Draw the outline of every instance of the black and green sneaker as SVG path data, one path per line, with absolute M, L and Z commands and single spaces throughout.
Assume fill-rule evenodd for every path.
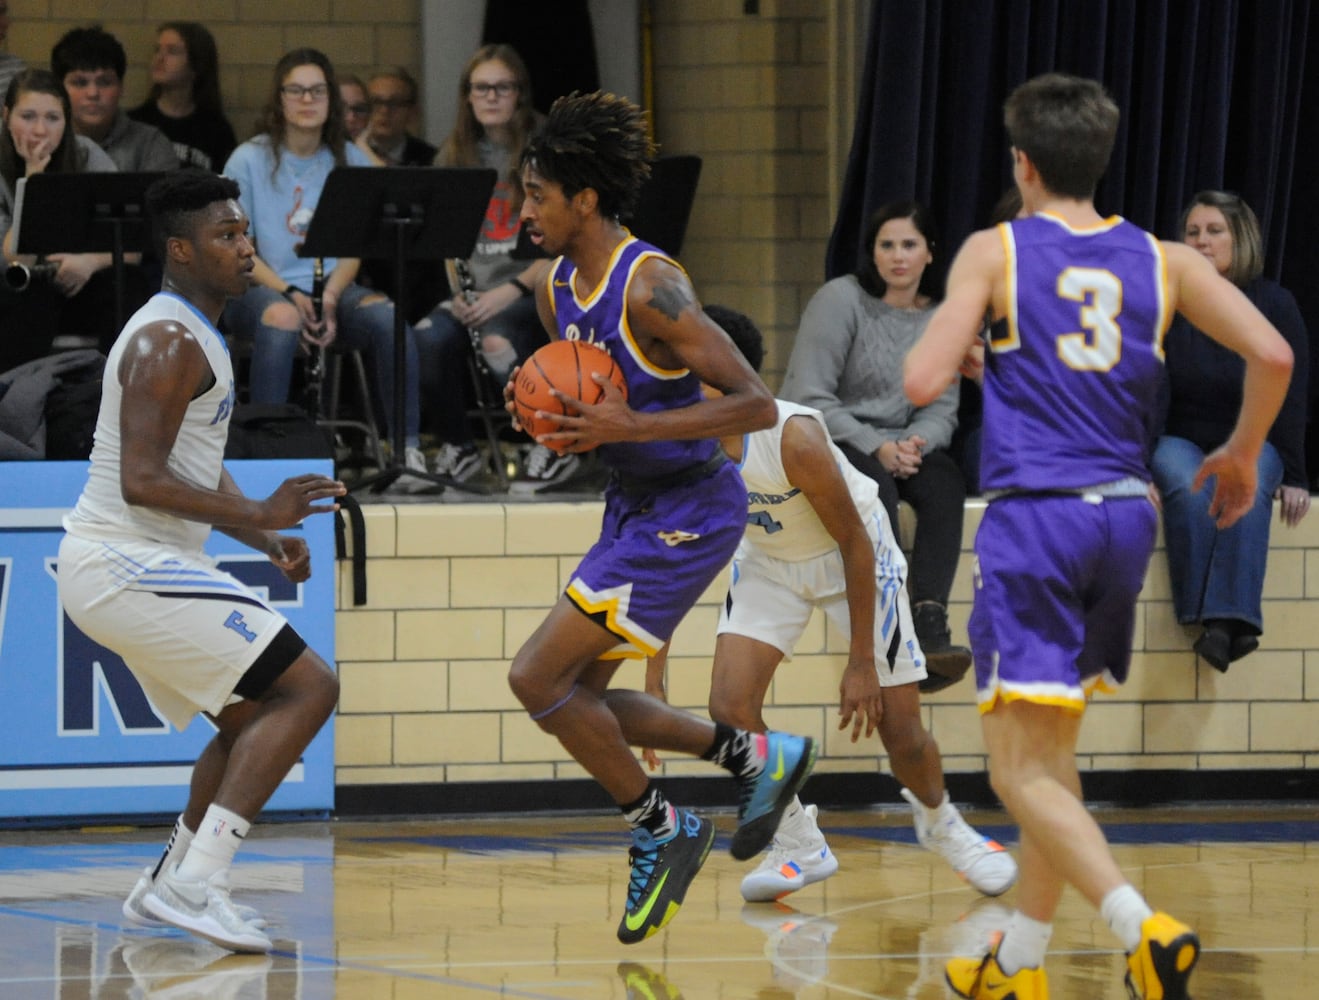
M 618 939 L 626 944 L 642 941 L 664 927 L 678 911 L 690 884 L 702 866 L 713 844 L 715 830 L 712 822 L 686 810 L 677 809 L 677 832 L 665 841 L 657 841 L 646 828 L 635 828 L 629 855 L 631 870 L 625 914 L 618 928 Z

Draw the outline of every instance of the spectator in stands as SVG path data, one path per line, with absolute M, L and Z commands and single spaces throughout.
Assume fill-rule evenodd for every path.
M 344 122 L 348 140 L 355 143 L 362 137 L 370 121 L 371 109 L 365 84 L 358 76 L 351 74 L 340 74 L 339 79 L 339 86 L 344 112 Z
M 96 338 L 96 345 L 105 352 L 119 331 L 115 312 L 112 261 L 110 253 L 59 253 L 47 255 L 45 262 L 57 266 L 53 274 L 37 267 L 37 257 L 17 254 L 14 227 L 15 198 L 19 180 L 42 173 L 114 172 L 115 166 L 106 153 L 90 139 L 75 135 L 70 123 L 72 114 L 68 95 L 58 79 L 45 69 L 26 69 L 12 79 L 4 95 L 4 127 L 0 137 L 0 227 L 5 263 L 20 263 L 31 268 L 28 287 L 18 292 L 0 284 L 0 372 L 49 353 L 57 335 Z M 128 269 L 126 306 L 131 313 L 149 296 L 139 268 Z
M 156 127 L 170 139 L 181 165 L 212 171 L 220 171 L 237 144 L 233 128 L 223 113 L 217 48 L 213 36 L 201 23 L 188 21 L 174 21 L 161 24 L 150 69 L 152 84 L 144 103 L 128 112 L 130 119 Z
M 1239 196 L 1219 191 L 1203 191 L 1195 195 L 1181 218 L 1182 239 L 1210 260 L 1224 279 L 1235 283 L 1287 340 L 1295 359 L 1289 390 L 1260 455 L 1256 500 L 1253 509 L 1227 530 L 1219 530 L 1209 512 L 1211 489 L 1194 490 L 1191 484 L 1206 454 L 1222 446 L 1231 434 L 1242 401 L 1244 361 L 1177 315 L 1164 340 L 1168 405 L 1164 427 L 1155 447 L 1152 464 L 1155 482 L 1162 496 L 1164 527 L 1175 614 L 1181 624 L 1200 623 L 1204 630 L 1193 646 L 1197 653 L 1219 671 L 1257 648 L 1263 625 L 1261 601 L 1274 499 L 1278 498 L 1282 523 L 1295 527 L 1310 509 L 1304 450 L 1308 372 L 1308 334 L 1293 295 L 1263 276 L 1263 244 L 1256 215 Z
M 453 297 L 443 302 L 417 330 L 424 396 L 435 411 L 433 419 L 441 445 L 432 471 L 462 480 L 479 470 L 480 458 L 464 413 L 467 385 L 465 354 L 471 349 L 467 328 L 479 331 L 480 349 L 495 381 L 502 386 L 512 370 L 548 339 L 536 311 L 534 288 L 545 276 L 549 263 L 543 259 L 518 259 L 513 256 L 520 230 L 521 185 L 517 173 L 520 154 L 537 125 L 526 67 L 517 52 L 507 45 L 485 45 L 469 59 L 460 78 L 456 123 L 435 161 L 438 166 L 494 168 L 499 175 L 473 255 L 462 264 L 470 276 L 469 295 L 455 284 Z M 581 459 L 536 445 L 515 484 L 538 485 L 561 481 L 574 471 Z
M 365 146 L 387 166 L 429 166 L 438 152 L 435 147 L 408 132 L 415 121 L 418 91 L 415 79 L 403 67 L 393 67 L 373 74 L 367 82 L 367 93 L 370 110 L 369 125 L 359 144 Z
M 870 219 L 864 235 L 865 252 L 856 272 L 828 281 L 807 303 L 788 363 L 782 397 L 821 410 L 835 442 L 856 467 L 876 481 L 891 523 L 898 529 L 898 500 L 906 500 L 917 513 L 908 586 L 913 608 L 914 626 L 932 673 L 960 676 L 970 664 L 970 650 L 951 644 L 946 608 L 961 551 L 965 487 L 960 470 L 948 450 L 956 424 L 960 388 L 956 381 L 932 404 L 918 409 L 907 399 L 903 387 L 903 360 L 929 321 L 935 303 L 929 270 L 935 244 L 931 217 L 925 207 L 909 200 L 884 204 Z
M 243 297 L 229 300 L 222 317 L 224 328 L 235 336 L 253 340 L 249 397 L 256 403 L 276 403 L 288 400 L 295 361 L 299 354 L 338 342 L 343 347 L 363 350 L 372 363 L 384 411 L 392 416 L 394 393 L 394 306 L 384 294 L 371 291 L 354 282 L 360 262 L 354 258 L 324 259 L 323 317 L 317 317 L 312 297 L 314 261 L 298 255 L 328 176 L 336 166 L 368 166 L 364 153 L 346 140 L 340 94 L 330 60 L 320 51 L 304 47 L 285 54 L 275 67 L 260 134 L 238 146 L 223 169 L 238 184 L 257 247 L 253 286 Z M 410 328 L 406 328 L 406 386 L 396 388 L 405 393 L 405 465 L 422 472 L 426 465 L 418 445 L 415 343 Z
M 172 144 L 159 129 L 130 119 L 120 107 L 126 63 L 125 51 L 116 37 L 97 26 L 73 29 L 63 35 L 51 51 L 51 69 L 70 95 L 75 132 L 96 141 L 122 172 L 144 172 L 173 170 L 180 166 Z
M 5 92 L 11 80 L 27 66 L 20 57 L 7 52 L 0 52 L 0 95 Z M 0 43 L 6 42 L 9 26 L 9 5 L 8 0 L 0 0 Z

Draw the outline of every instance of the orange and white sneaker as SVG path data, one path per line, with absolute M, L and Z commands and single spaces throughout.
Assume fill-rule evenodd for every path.
M 1140 946 L 1127 956 L 1128 971 L 1124 980 L 1131 1000 L 1189 1000 L 1188 985 L 1191 973 L 1199 957 L 1200 943 L 1197 935 L 1190 927 L 1161 912 L 1156 912 L 1142 923 Z
M 1004 974 L 997 961 L 997 940 L 992 950 L 981 958 L 953 958 L 945 964 L 945 977 L 949 986 L 957 996 L 971 1000 L 1048 1000 L 1049 993 L 1046 973 L 1042 967 L 1021 969 L 1009 977 Z
M 899 792 L 913 807 L 913 820 L 919 843 L 924 847 L 942 856 L 967 883 L 986 896 L 1002 895 L 1017 881 L 1018 869 L 1015 859 L 1001 845 L 973 829 L 950 801 L 946 790 L 939 808 L 929 810 L 910 790 L 904 787 Z

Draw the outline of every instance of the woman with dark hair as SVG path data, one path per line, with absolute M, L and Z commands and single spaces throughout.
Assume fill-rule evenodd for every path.
M 15 199 L 19 180 L 41 173 L 115 172 L 114 162 L 94 141 L 74 134 L 70 102 L 62 83 L 47 69 L 26 69 L 13 78 L 5 92 L 3 108 L 4 129 L 0 131 L 0 225 L 5 263 L 18 263 L 31 268 L 38 264 L 36 257 L 16 254 L 14 222 Z M 24 291 L 15 292 L 0 284 L 0 372 L 48 353 L 58 333 L 96 338 L 104 351 L 117 335 L 110 253 L 49 254 L 44 261 L 55 266 L 55 271 L 38 270 Z M 147 297 L 140 273 L 134 267 L 129 291 L 134 308 Z
M 492 167 L 499 175 L 473 255 L 459 264 L 466 277 L 465 283 L 456 272 L 452 297 L 441 303 L 417 328 L 424 399 L 436 411 L 429 416 L 441 443 L 432 470 L 462 481 L 480 470 L 481 460 L 466 418 L 468 329 L 478 330 L 480 349 L 495 381 L 503 385 L 512 369 L 548 340 L 535 308 L 534 287 L 546 274 L 548 261 L 513 257 L 520 230 L 521 188 L 517 173 L 520 154 L 537 125 L 526 67 L 519 55 L 509 45 L 495 44 L 480 47 L 467 62 L 460 78 L 456 124 L 434 161 L 440 167 Z M 579 457 L 536 446 L 515 485 L 543 485 L 564 479 L 579 465 Z
M 216 171 L 221 168 L 237 144 L 234 130 L 223 112 L 219 78 L 219 61 L 214 37 L 201 23 L 187 21 L 170 21 L 160 26 L 150 69 L 152 84 L 144 103 L 128 112 L 130 118 L 156 127 L 171 140 L 181 165 Z
M 1209 512 L 1210 490 L 1195 491 L 1191 485 L 1205 455 L 1222 446 L 1231 434 L 1242 399 L 1244 361 L 1177 315 L 1164 340 L 1168 406 L 1162 435 L 1157 439 L 1152 462 L 1155 482 L 1162 496 L 1164 528 L 1175 613 L 1180 624 L 1201 624 L 1204 628 L 1193 649 L 1219 672 L 1258 647 L 1262 626 L 1262 596 L 1274 499 L 1278 499 L 1280 519 L 1295 527 L 1310 509 L 1304 446 L 1309 339 L 1294 297 L 1274 281 L 1263 278 L 1263 243 L 1256 215 L 1238 195 L 1217 191 L 1197 192 L 1181 218 L 1182 239 L 1212 262 L 1220 274 L 1238 287 L 1285 337 L 1295 357 L 1289 390 L 1260 455 L 1256 501 L 1252 510 L 1229 529 L 1219 530 Z
M 916 632 L 932 674 L 959 678 L 971 662 L 968 649 L 952 645 L 946 610 L 961 549 L 965 487 L 961 472 L 948 450 L 956 424 L 960 388 L 955 380 L 935 402 L 919 409 L 909 402 L 903 390 L 903 359 L 928 324 L 935 302 L 933 274 L 934 228 L 927 208 L 911 200 L 884 204 L 868 221 L 863 244 L 866 251 L 855 273 L 828 281 L 811 299 L 803 314 L 788 365 L 781 396 L 822 411 L 834 441 L 857 469 L 874 479 L 895 534 L 899 534 L 898 502 L 905 499 L 917 512 L 908 583 Z
M 363 152 L 347 140 L 340 94 L 330 60 L 321 52 L 307 48 L 290 51 L 276 65 L 259 135 L 238 146 L 222 171 L 237 182 L 259 253 L 255 259 L 254 284 L 244 296 L 229 301 L 221 320 L 226 331 L 254 342 L 249 389 L 252 403 L 278 403 L 288 400 L 294 364 L 300 352 L 329 345 L 337 338 L 346 348 L 363 350 L 372 358 L 380 400 L 387 414 L 394 413 L 394 304 L 382 293 L 368 290 L 355 282 L 360 262 L 355 258 L 323 259 L 322 313 L 318 317 L 312 295 L 315 261 L 298 255 L 329 174 L 337 166 L 370 166 Z M 405 396 L 405 462 L 408 469 L 424 472 L 424 460 L 418 446 L 415 342 L 408 328 Z

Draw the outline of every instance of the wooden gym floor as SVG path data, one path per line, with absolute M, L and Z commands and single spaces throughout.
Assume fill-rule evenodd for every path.
M 943 998 L 942 959 L 975 950 L 1008 916 L 1015 895 L 983 900 L 916 844 L 905 813 L 895 811 L 827 813 L 819 818 L 842 865 L 837 875 L 775 904 L 743 904 L 737 887 L 747 868 L 726 854 L 732 816 L 716 817 L 722 835 L 678 916 L 664 931 L 639 945 L 623 946 L 614 938 L 627 886 L 626 833 L 618 817 L 504 817 L 483 819 L 269 824 L 256 827 L 234 867 L 235 896 L 267 914 L 277 949 L 269 956 L 234 956 L 179 932 L 135 930 L 121 919 L 120 903 L 144 865 L 155 861 L 167 830 L 127 828 L 0 832 L 0 997 L 4 1000 L 120 1000 L 126 998 L 233 1000 L 358 1000 L 504 996 L 534 1000 L 779 1000 Z M 1196 1000 L 1310 1000 L 1319 995 L 1319 808 L 1296 806 L 1098 811 L 1125 871 L 1155 905 L 1198 927 L 1205 949 L 1193 983 Z M 1121 1000 L 1124 963 L 1110 932 L 1070 890 L 1058 915 L 1048 966 L 1053 1000 Z M 1015 833 L 1000 813 L 971 813 L 967 817 L 1011 847 Z

